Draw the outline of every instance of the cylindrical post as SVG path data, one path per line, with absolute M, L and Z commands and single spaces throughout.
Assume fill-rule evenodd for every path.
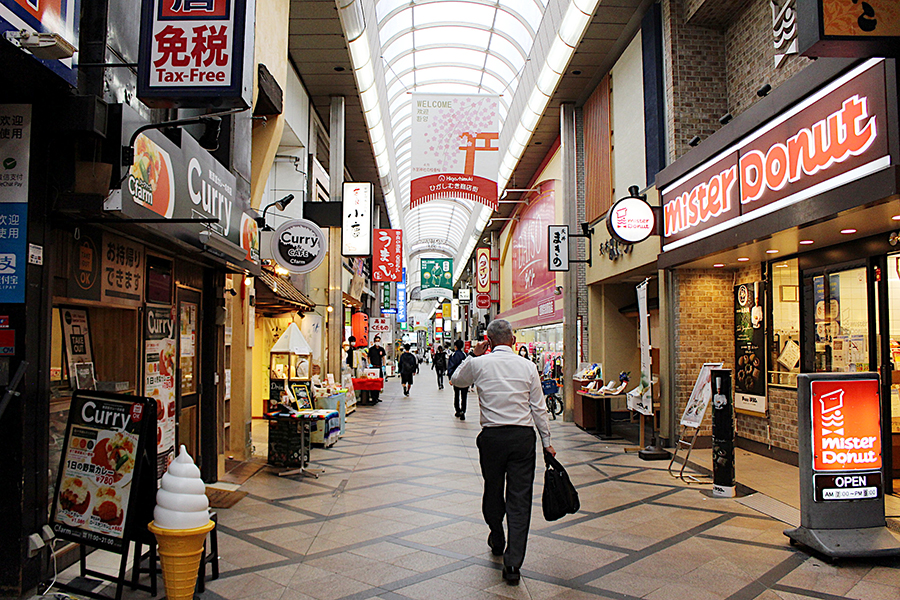
M 735 436 L 731 378 L 732 374 L 731 369 L 715 369 L 710 372 L 713 395 L 713 422 L 712 426 L 713 448 L 713 495 L 719 497 L 735 497 L 735 489 L 734 442 Z

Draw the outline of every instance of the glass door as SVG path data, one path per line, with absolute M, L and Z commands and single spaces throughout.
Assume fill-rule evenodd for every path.
M 900 492 L 900 253 L 895 253 L 887 256 L 887 270 L 888 323 L 889 349 L 890 355 L 885 363 L 890 365 L 890 370 L 886 375 L 890 382 L 890 395 L 884 401 L 889 411 L 890 419 L 891 445 L 884 450 L 892 452 L 892 460 L 894 483 L 893 487 L 894 493 Z M 885 474 L 890 477 L 891 473 Z
M 178 430 L 179 444 L 184 444 L 192 456 L 197 459 L 199 452 L 199 384 L 200 380 L 199 365 L 199 323 L 200 293 L 195 290 L 179 287 L 177 291 L 178 345 L 178 367 L 177 376 L 179 413 Z
M 870 370 L 869 339 L 869 312 L 868 289 L 865 265 L 846 268 L 837 267 L 816 272 L 804 272 L 804 288 L 810 292 L 805 299 L 805 307 L 807 314 L 807 322 L 812 326 L 806 340 L 807 372 L 865 372 Z

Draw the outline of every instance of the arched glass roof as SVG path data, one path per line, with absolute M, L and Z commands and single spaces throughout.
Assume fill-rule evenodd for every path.
M 374 0 L 379 42 L 385 72 L 388 106 L 385 125 L 393 141 L 401 222 L 392 225 L 404 229 L 404 245 L 411 259 L 407 272 L 410 286 L 418 282 L 419 257 L 444 256 L 460 259 L 479 218 L 486 209 L 465 199 L 432 200 L 409 210 L 409 191 L 411 171 L 411 150 L 412 92 L 475 94 L 499 94 L 501 129 L 549 0 Z

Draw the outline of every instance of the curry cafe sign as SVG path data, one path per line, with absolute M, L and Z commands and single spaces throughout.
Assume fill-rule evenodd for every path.
M 873 173 L 890 165 L 886 120 L 885 64 L 883 60 L 872 60 L 859 66 L 737 142 L 662 190 L 664 229 L 663 252 L 674 249 L 778 210 Z
M 231 255 L 229 259 L 243 267 L 245 262 L 259 264 L 259 238 L 257 225 L 252 215 L 244 210 L 236 188 L 236 178 L 191 136 L 186 133 L 181 134 L 181 148 L 157 130 L 149 130 L 138 135 L 134 147 L 134 162 L 123 174 L 121 205 L 106 208 L 120 210 L 123 216 L 134 219 L 162 218 L 180 220 L 167 225 L 163 231 L 191 245 L 201 247 L 199 232 L 207 230 L 225 238 L 244 254 L 242 261 Z M 144 123 L 132 108 L 122 105 L 123 139 L 129 139 L 132 131 Z M 216 219 L 214 223 L 184 223 L 182 219 Z

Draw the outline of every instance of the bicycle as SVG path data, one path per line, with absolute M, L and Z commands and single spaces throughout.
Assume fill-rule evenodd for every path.
M 546 379 L 541 382 L 544 395 L 548 411 L 554 421 L 557 416 L 561 415 L 564 409 L 562 400 L 559 396 L 559 386 L 556 380 L 550 379 Z

